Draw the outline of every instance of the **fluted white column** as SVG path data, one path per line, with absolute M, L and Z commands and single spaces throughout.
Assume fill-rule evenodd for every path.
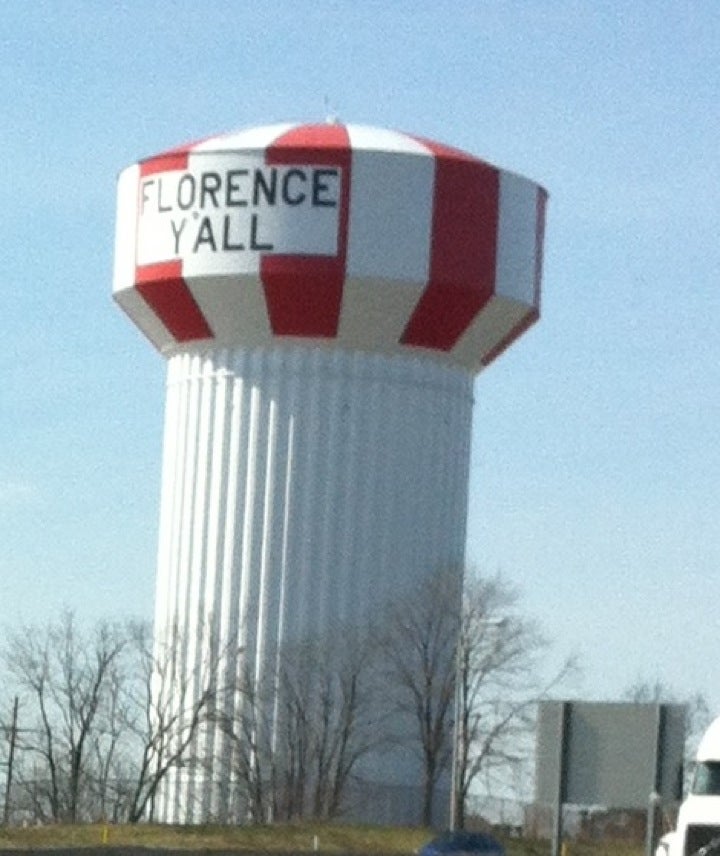
M 341 622 L 365 624 L 424 572 L 462 566 L 465 536 L 472 387 L 471 373 L 424 357 L 400 357 L 307 347 L 280 346 L 264 349 L 215 349 L 179 353 L 169 359 L 155 623 L 158 649 L 173 643 L 177 682 L 163 690 L 181 707 L 180 692 L 199 693 L 202 670 L 227 651 L 219 684 L 229 681 L 241 670 L 259 683 L 274 678 L 278 654 L 286 642 L 329 632 Z M 226 810 L 211 781 L 232 781 L 230 748 L 212 728 L 198 740 L 197 753 L 216 760 L 212 771 L 179 771 L 168 777 L 158 797 L 156 817 L 166 821 L 202 820 L 209 812 L 219 817 Z M 377 759 L 377 780 L 392 780 L 395 772 Z

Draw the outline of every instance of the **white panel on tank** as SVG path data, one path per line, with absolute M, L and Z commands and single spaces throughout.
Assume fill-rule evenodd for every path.
M 429 274 L 434 170 L 434 159 L 419 145 L 419 155 L 399 157 L 391 152 L 359 150 L 353 149 L 351 201 L 346 280 L 340 322 L 339 336 L 344 346 L 390 353 L 395 350 L 409 318 L 427 282 Z M 351 143 L 356 144 L 355 131 L 351 129 Z
M 212 320 L 213 335 L 217 345 L 233 344 L 241 338 L 246 347 L 266 346 L 271 343 L 272 335 L 269 322 L 264 291 L 261 283 L 256 275 L 239 275 L 232 276 L 213 276 L 192 278 L 186 283 L 204 317 Z
M 482 369 L 482 360 L 520 323 L 528 317 L 530 310 L 526 304 L 497 295 L 492 298 L 458 342 L 452 352 L 453 357 L 464 364 L 470 365 L 474 363 L 476 372 Z
M 498 240 L 496 271 L 496 294 L 532 305 L 536 302 L 535 287 L 535 275 L 537 260 L 538 195 L 540 191 L 536 184 L 513 173 L 501 172 L 500 184 Z
M 352 184 L 347 265 L 348 277 L 359 276 L 424 284 L 428 278 L 433 200 L 434 158 L 428 155 L 398 157 L 392 153 L 367 151 L 354 149 L 352 157 Z
M 395 152 L 401 154 L 417 154 L 421 156 L 430 155 L 430 150 L 419 141 L 408 135 L 388 129 L 362 125 L 347 125 L 351 145 L 353 149 L 365 149 L 371 151 L 378 151 Z
M 122 171 L 118 179 L 113 288 L 113 293 L 126 289 L 132 288 L 135 282 L 136 224 L 138 197 L 138 183 L 140 172 L 139 166 L 135 165 Z
M 143 333 L 158 349 L 163 350 L 166 345 L 172 338 L 163 324 L 141 296 L 140 292 L 133 288 L 120 290 L 115 295 L 115 300 L 128 315 Z

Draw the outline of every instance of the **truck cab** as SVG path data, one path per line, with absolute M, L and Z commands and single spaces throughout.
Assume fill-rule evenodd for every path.
M 710 724 L 701 740 L 696 755 L 696 764 L 689 794 L 681 805 L 678 816 L 676 831 L 670 838 L 668 856 L 690 856 L 717 838 L 720 854 L 720 716 Z

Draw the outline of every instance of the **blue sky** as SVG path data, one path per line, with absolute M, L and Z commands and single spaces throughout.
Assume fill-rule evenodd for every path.
M 0 31 L 0 229 L 4 275 L 0 298 L 5 333 L 0 342 L 0 624 L 46 620 L 65 604 L 85 617 L 152 613 L 164 397 L 164 362 L 111 302 L 115 177 L 128 163 L 191 139 L 268 121 L 324 119 L 327 101 L 342 120 L 398 128 L 452 144 L 542 183 L 550 191 L 542 321 L 477 380 L 467 562 L 489 573 L 500 570 L 522 590 L 524 609 L 541 622 L 559 654 L 579 652 L 585 677 L 574 691 L 593 698 L 613 698 L 638 677 L 661 678 L 681 693 L 703 690 L 719 709 L 718 620 L 720 425 L 720 7 L 715 0 L 626 2 L 296 2 L 16 2 L 5 0 Z

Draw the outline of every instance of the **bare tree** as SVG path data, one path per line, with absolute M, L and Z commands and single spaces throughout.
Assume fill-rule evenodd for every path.
M 214 723 L 226 738 L 232 760 L 231 777 L 236 784 L 241 813 L 234 818 L 238 823 L 246 819 L 256 823 L 264 823 L 277 815 L 276 789 L 278 762 L 272 739 L 273 701 L 272 692 L 266 683 L 258 683 L 249 669 L 241 669 L 234 705 L 216 708 L 212 716 Z
M 386 619 L 382 639 L 387 684 L 391 691 L 391 704 L 395 717 L 408 723 L 412 731 L 403 735 L 396 734 L 394 739 L 411 747 L 421 755 L 423 772 L 422 823 L 432 825 L 436 785 L 442 773 L 448 769 L 452 750 L 452 723 L 455 676 L 456 646 L 459 634 L 462 578 L 458 572 L 430 574 L 421 580 L 417 588 L 395 603 Z
M 241 700 L 233 713 L 220 716 L 220 726 L 233 745 L 234 774 L 241 792 L 241 800 L 251 820 L 261 822 L 271 818 L 289 820 L 310 816 L 321 819 L 330 819 L 341 814 L 349 780 L 358 761 L 377 743 L 378 733 L 374 725 L 375 715 L 372 653 L 367 642 L 348 629 L 328 637 L 308 640 L 288 646 L 279 656 L 277 673 L 258 677 L 245 673 L 239 687 Z
M 550 676 L 545 665 L 549 644 L 535 623 L 520 614 L 518 593 L 501 577 L 486 578 L 467 572 L 464 580 L 458 571 L 428 575 L 393 607 L 383 637 L 384 655 L 395 714 L 409 725 L 408 738 L 423 762 L 422 822 L 429 825 L 434 821 L 436 786 L 454 758 L 450 788 L 452 796 L 451 812 L 456 827 L 463 828 L 469 792 L 481 776 L 489 777 L 501 771 L 507 780 L 512 776 L 511 769 L 528 762 L 536 702 L 575 670 L 574 660 L 565 660 Z
M 213 717 L 216 704 L 226 688 L 220 688 L 218 678 L 223 672 L 224 653 L 209 656 L 194 670 L 181 672 L 176 661 L 178 648 L 178 630 L 174 627 L 166 643 L 154 643 L 150 624 L 136 622 L 131 628 L 131 644 L 135 657 L 135 669 L 124 690 L 120 714 L 126 734 L 127 752 L 125 766 L 128 784 L 127 820 L 132 823 L 154 816 L 154 803 L 159 790 L 170 770 L 203 761 L 196 757 L 196 744 L 203 726 Z M 199 636 L 206 631 L 198 628 Z
M 127 685 L 132 679 L 135 662 L 131 645 L 132 635 L 132 623 L 123 627 L 126 641 L 122 654 L 115 661 L 109 673 L 98 714 L 98 724 L 92 736 L 91 747 L 92 754 L 91 767 L 93 778 L 93 797 L 92 816 L 117 822 L 126 819 L 128 800 L 126 767 L 122 764 L 127 740 L 127 731 L 125 725 L 125 697 Z
M 469 792 L 481 775 L 489 779 L 495 772 L 506 776 L 527 762 L 537 702 L 574 672 L 576 662 L 570 657 L 549 675 L 544 665 L 550 644 L 535 623 L 519 614 L 519 596 L 516 589 L 500 576 L 485 578 L 468 572 L 464 587 L 461 626 L 456 655 L 457 693 L 456 700 L 455 763 L 453 789 L 453 818 L 457 828 L 464 829 Z
M 72 612 L 67 611 L 46 629 L 29 628 L 11 635 L 4 653 L 6 667 L 20 691 L 23 714 L 31 723 L 20 731 L 18 750 L 33 756 L 33 799 L 42 816 L 57 820 L 81 820 L 84 794 L 91 786 L 90 763 L 92 737 L 97 727 L 102 700 L 113 666 L 124 646 L 124 636 L 116 625 L 100 621 L 90 633 L 84 633 L 78 628 Z
M 9 821 L 12 804 L 11 800 L 15 751 L 17 742 L 17 727 L 19 700 L 18 696 L 14 696 L 12 706 L 12 712 L 8 721 L 0 723 L 0 729 L 3 735 L 3 740 L 0 746 L 0 768 L 4 769 L 5 775 L 5 781 L 2 822 L 7 825 Z
M 382 738 L 377 727 L 378 711 L 374 645 L 370 641 L 351 629 L 347 628 L 310 646 L 310 657 L 304 662 L 312 664 L 311 673 L 306 675 L 305 694 L 310 715 L 310 755 L 312 766 L 311 776 L 313 791 L 311 814 L 317 819 L 332 819 L 342 812 L 343 800 L 350 777 L 359 760 L 378 745 Z
M 169 771 L 193 762 L 198 736 L 219 696 L 220 657 L 209 657 L 188 674 L 178 670 L 176 630 L 166 644 L 154 646 L 151 626 L 146 622 L 111 623 L 100 621 L 89 632 L 80 629 L 70 611 L 46 628 L 30 628 L 11 634 L 3 653 L 6 667 L 20 696 L 20 725 L 17 729 L 16 791 L 23 806 L 38 820 L 73 821 L 106 818 L 133 822 L 152 815 L 155 798 Z

